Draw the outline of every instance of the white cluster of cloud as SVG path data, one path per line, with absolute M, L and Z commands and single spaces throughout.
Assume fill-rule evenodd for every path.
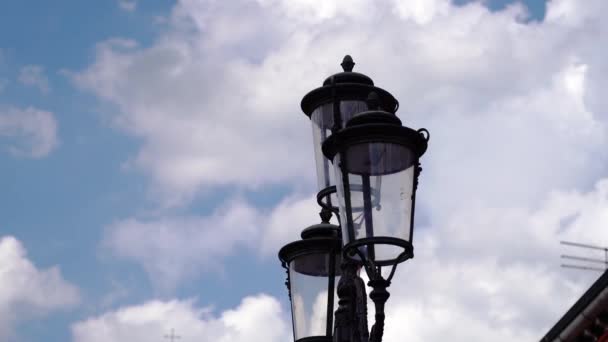
M 306 122 L 297 105 L 305 92 L 319 85 L 322 77 L 336 70 L 338 62 L 345 51 L 352 53 L 365 71 L 402 100 L 401 113 L 424 124 L 430 119 L 458 121 L 462 130 L 476 128 L 478 135 L 490 130 L 469 125 L 495 124 L 505 132 L 526 128 L 531 131 L 540 124 L 561 125 L 559 133 L 570 128 L 567 124 L 572 121 L 577 131 L 591 130 L 591 139 L 599 139 L 591 113 L 583 107 L 581 95 L 586 73 L 602 61 L 579 45 L 587 32 L 578 27 L 563 27 L 553 14 L 560 2 L 551 3 L 547 24 L 521 23 L 523 8 L 516 6 L 499 13 L 492 13 L 478 3 L 456 8 L 444 0 L 430 6 L 395 1 L 392 7 L 383 8 L 362 0 L 344 7 L 333 1 L 319 7 L 310 2 L 273 1 L 217 4 L 195 1 L 183 1 L 174 10 L 173 27 L 150 48 L 140 48 L 132 41 L 112 40 L 98 45 L 96 63 L 76 77 L 78 84 L 119 107 L 121 111 L 114 119 L 128 132 L 143 139 L 144 145 L 134 161 L 164 189 L 169 198 L 224 184 L 258 187 L 262 184 L 292 182 L 311 177 L 309 157 L 310 149 Z M 245 18 L 235 17 L 243 5 L 254 14 Z M 258 21 L 271 23 L 271 28 L 257 25 Z M 454 126 L 436 123 L 438 129 Z M 560 85 L 560 76 L 569 84 Z M 552 100 L 567 102 L 564 107 Z M 471 140 L 486 137 L 471 135 Z
M 200 274 L 208 272 L 222 273 L 224 269 L 222 261 L 227 256 L 234 254 L 237 249 L 242 248 L 261 257 L 275 256 L 279 248 L 284 244 L 299 237 L 299 232 L 304 228 L 303 224 L 311 224 L 320 222 L 316 205 L 312 196 L 297 196 L 287 198 L 271 210 L 259 210 L 243 200 L 233 200 L 219 208 L 211 216 L 167 216 L 155 219 L 128 219 L 116 222 L 106 228 L 104 246 L 117 256 L 141 264 L 159 289 L 172 291 L 181 281 L 196 279 Z
M 69 308 L 77 304 L 79 300 L 79 294 L 77 289 L 63 279 L 57 267 L 41 270 L 36 268 L 27 257 L 25 250 L 18 240 L 10 236 L 0 237 L 0 339 L 4 341 L 12 339 L 14 325 L 29 318 L 42 316 L 56 310 Z
M 0 108 L 0 137 L 2 144 L 7 151 L 14 155 L 38 158 L 46 156 L 58 145 L 57 128 L 57 123 L 53 113 L 31 107 L 23 109 L 12 107 Z
M 407 330 L 414 331 L 414 342 L 438 339 L 449 331 L 460 341 L 491 338 L 498 341 L 531 341 L 540 339 L 589 285 L 595 275 L 559 269 L 560 255 L 578 251 L 564 250 L 559 244 L 560 240 L 595 242 L 608 241 L 608 231 L 604 228 L 608 223 L 608 180 L 601 180 L 590 192 L 582 193 L 576 191 L 551 193 L 536 209 L 527 209 L 519 206 L 495 208 L 489 205 L 479 205 L 453 214 L 448 221 L 441 222 L 444 226 L 435 226 L 422 230 L 416 241 L 416 258 L 399 268 L 390 290 L 394 294 L 388 304 L 387 335 L 390 341 L 397 341 L 400 334 Z
M 538 337 L 550 327 L 589 284 L 593 275 L 573 273 L 559 269 L 560 240 L 579 241 L 608 241 L 608 231 L 602 228 L 608 225 L 608 180 L 602 180 L 589 192 L 568 191 L 551 193 L 536 210 L 518 206 L 508 207 L 495 207 L 480 204 L 459 210 L 435 225 L 418 227 L 416 242 L 416 258 L 400 267 L 390 289 L 393 294 L 387 306 L 389 321 L 387 325 L 387 341 L 396 341 L 405 328 L 415 341 L 431 340 L 445 335 L 455 324 L 450 315 L 472 321 L 470 325 L 462 325 L 458 340 L 485 338 L 494 328 L 501 332 L 495 339 L 528 341 Z M 273 258 L 281 244 L 297 238 L 297 233 L 307 224 L 318 222 L 314 215 L 315 205 L 312 197 L 284 201 L 265 215 L 239 202 L 230 209 L 223 208 L 224 215 L 214 215 L 212 220 L 204 218 L 174 222 L 123 222 L 112 227 L 109 241 L 116 254 L 140 262 L 161 287 L 171 287 L 188 277 L 207 271 L 223 257 L 234 252 L 237 246 L 247 247 L 250 252 Z M 129 232 L 133 239 L 124 238 Z M 408 323 L 397 323 L 401 319 Z
M 602 16 L 608 5 L 601 1 L 551 0 L 544 22 L 530 21 L 522 4 L 511 5 L 501 12 L 491 12 L 479 2 L 456 7 L 447 0 L 419 1 L 388 1 L 381 6 L 371 0 L 314 2 L 299 0 L 229 1 L 181 1 L 174 7 L 168 30 L 150 47 L 140 47 L 133 41 L 113 40 L 98 44 L 96 62 L 73 78 L 77 84 L 120 109 L 113 122 L 125 132 L 141 139 L 143 145 L 131 163 L 149 175 L 164 204 L 185 205 L 196 195 L 212 193 L 219 184 L 258 189 L 271 184 L 295 184 L 312 187 L 313 166 L 308 123 L 298 108 L 300 97 L 336 70 L 343 54 L 353 54 L 358 70 L 372 76 L 378 85 L 392 92 L 401 102 L 399 114 L 407 125 L 428 127 L 432 134 L 428 155 L 424 157 L 415 245 L 418 257 L 399 268 L 387 309 L 386 341 L 400 341 L 405 334 L 414 342 L 450 337 L 456 341 L 525 341 L 539 339 L 589 283 L 591 276 L 558 269 L 560 238 L 607 245 L 608 201 L 606 175 L 606 86 L 608 63 L 602 56 L 608 25 Z M 317 222 L 314 201 L 308 196 L 290 197 L 270 210 L 256 208 L 255 203 L 230 202 L 209 217 L 178 218 L 167 214 L 148 221 L 133 217 L 109 226 L 106 242 L 119 255 L 141 263 L 150 273 L 169 275 L 174 281 L 208 269 L 211 258 L 222 258 L 243 244 L 268 256 L 305 226 Z M 223 240 L 222 250 L 213 245 L 208 236 Z
M 231 310 L 227 310 L 216 316 L 211 308 L 197 308 L 195 300 L 151 301 L 135 306 L 126 307 L 74 324 L 72 328 L 73 342 L 140 341 L 150 341 L 161 340 L 173 330 L 176 336 L 185 341 L 205 341 L 209 340 L 225 342 L 266 341 L 272 342 L 287 341 L 289 334 L 288 327 L 285 322 L 285 314 L 276 300 L 266 294 L 244 298 L 238 307 Z
M 38 88 L 41 92 L 45 94 L 49 92 L 50 88 L 48 79 L 44 73 L 44 67 L 37 65 L 28 65 L 21 68 L 19 74 L 18 78 L 19 82 L 25 85 L 34 87 Z
M 137 1 L 135 0 L 119 0 L 118 3 L 120 9 L 129 12 L 133 12 L 137 7 Z
M 19 108 L 0 104 L 0 148 L 14 155 L 18 156 L 34 158 L 39 158 L 47 156 L 58 144 L 57 129 L 57 123 L 53 113 L 33 107 Z M 36 88 L 45 95 L 50 91 L 49 81 L 44 73 L 44 67 L 37 65 L 28 65 L 22 67 L 19 71 L 17 79 L 23 85 Z M 0 94 L 9 83 L 8 79 L 0 77 Z M 0 51 L 0 65 L 2 62 L 2 51 Z
M 221 271 L 216 268 L 222 264 L 217 262 L 233 252 L 236 247 L 244 245 L 250 245 L 256 234 L 256 224 L 259 220 L 258 213 L 253 209 L 240 201 L 233 203 L 228 207 L 218 209 L 216 213 L 209 217 L 169 217 L 151 221 L 132 219 L 117 222 L 107 228 L 106 234 L 105 245 L 121 257 L 141 263 L 158 285 L 164 289 L 173 289 L 179 281 L 207 270 Z M 225 214 L 230 211 L 230 215 Z

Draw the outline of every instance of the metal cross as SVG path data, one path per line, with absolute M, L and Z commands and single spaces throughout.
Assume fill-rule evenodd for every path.
M 169 335 L 165 335 L 164 338 L 170 340 L 170 342 L 176 342 L 174 341 L 181 338 L 181 336 L 175 335 L 174 329 L 171 329 L 171 333 Z

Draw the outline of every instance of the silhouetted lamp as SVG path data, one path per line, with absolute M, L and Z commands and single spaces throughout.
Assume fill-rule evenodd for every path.
M 390 295 L 388 290 L 397 265 L 413 256 L 414 212 L 418 179 L 421 169 L 419 161 L 427 148 L 429 134 L 426 129 L 415 130 L 404 126 L 395 115 L 399 103 L 391 94 L 375 86 L 369 77 L 352 71 L 354 63 L 348 54 L 341 63 L 344 71 L 327 78 L 321 87 L 310 92 L 302 99 L 301 106 L 312 122 L 318 188 L 317 201 L 322 208 L 322 223 L 308 227 L 301 234 L 302 239 L 288 244 L 280 250 L 279 257 L 288 274 L 286 283 L 290 295 L 294 337 L 296 342 L 381 342 L 385 323 L 384 306 Z M 359 274 L 361 267 L 365 267 L 369 280 L 366 285 L 371 288 L 369 295 L 375 306 L 374 325 L 368 331 L 366 286 Z M 338 216 L 340 227 L 328 223 L 333 212 Z M 382 266 L 391 266 L 390 274 L 385 278 L 382 272 Z
M 370 92 L 375 92 L 378 96 L 379 106 L 384 110 L 394 114 L 398 108 L 398 102 L 390 93 L 381 88 L 374 86 L 373 80 L 366 75 L 352 71 L 355 64 L 348 54 L 341 64 L 344 71 L 330 76 L 323 82 L 323 86 L 313 90 L 304 96 L 301 102 L 301 107 L 305 114 L 310 117 L 312 125 L 318 187 L 318 203 L 327 208 L 332 208 L 335 213 L 337 209 L 335 191 L 336 193 L 334 176 L 330 163 L 322 153 L 322 143 L 334 132 L 343 128 L 348 120 L 360 113 L 368 110 L 366 100 Z
M 332 342 L 334 312 L 337 307 L 336 287 L 340 273 L 341 255 L 341 241 L 339 237 L 339 227 L 328 223 L 331 213 L 322 213 L 323 222 L 309 227 L 302 231 L 301 235 L 302 239 L 288 244 L 279 251 L 279 257 L 283 266 L 287 269 L 288 275 L 286 284 L 290 294 L 294 339 L 298 342 Z
M 416 187 L 420 170 L 419 159 L 427 149 L 428 131 L 423 129 L 418 131 L 402 126 L 401 121 L 391 113 L 376 109 L 362 113 L 349 120 L 345 128 L 330 136 L 323 144 L 323 151 L 326 157 L 332 161 L 337 183 L 337 189 L 345 256 L 356 261 L 370 261 L 376 266 L 393 265 L 413 257 L 413 247 L 412 243 Z M 370 94 L 369 108 L 378 108 L 378 98 L 376 94 Z

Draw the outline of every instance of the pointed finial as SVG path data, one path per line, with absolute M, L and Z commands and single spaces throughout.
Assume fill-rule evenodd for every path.
M 346 72 L 350 72 L 352 71 L 355 64 L 351 56 L 350 55 L 346 55 L 343 59 L 341 66 L 342 66 L 344 71 Z
M 329 209 L 325 208 L 323 208 L 319 214 L 323 223 L 329 223 L 330 219 L 331 219 L 332 213 Z
M 366 101 L 368 108 L 368 110 L 378 110 L 379 106 L 379 97 L 377 93 L 373 91 L 369 93 L 369 94 Z

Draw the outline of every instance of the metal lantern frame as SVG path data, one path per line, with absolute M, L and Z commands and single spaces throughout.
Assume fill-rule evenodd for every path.
M 352 71 L 355 64 L 351 56 L 346 55 L 341 64 L 343 71 L 326 78 L 322 86 L 311 91 L 304 96 L 301 102 L 301 109 L 312 121 L 314 112 L 326 105 L 332 105 L 332 112 L 331 117 L 325 117 L 320 119 L 324 121 L 323 125 L 330 123 L 331 127 L 324 126 L 320 128 L 330 128 L 332 134 L 341 130 L 346 123 L 342 119 L 342 115 L 340 107 L 342 103 L 349 101 L 355 101 L 361 103 L 367 103 L 367 99 L 370 93 L 377 93 L 377 102 L 379 107 L 388 112 L 393 114 L 399 109 L 399 103 L 395 97 L 387 91 L 379 87 L 375 86 L 373 80 L 366 75 Z M 333 204 L 330 199 L 331 195 L 336 193 L 336 186 L 327 180 L 325 187 L 321 188 L 317 195 L 317 201 L 320 206 L 329 210 L 337 215 L 338 211 L 338 207 Z M 352 114 L 355 116 L 365 111 L 365 110 Z M 324 141 L 319 142 L 315 141 L 315 144 L 319 144 Z
M 321 87 L 313 90 L 304 96 L 301 103 L 302 110 L 313 122 L 313 130 L 319 128 L 324 133 L 317 137 L 313 134 L 317 167 L 317 176 L 320 181 L 317 201 L 321 208 L 322 223 L 304 229 L 301 235 L 302 239 L 286 245 L 279 251 L 279 259 L 287 271 L 287 286 L 292 307 L 292 316 L 294 327 L 294 340 L 296 336 L 296 324 L 290 267 L 294 260 L 313 253 L 326 253 L 331 266 L 327 274 L 327 316 L 324 336 L 307 336 L 297 339 L 296 342 L 381 342 L 384 328 L 384 306 L 390 295 L 387 290 L 390 285 L 398 264 L 413 257 L 413 240 L 415 201 L 419 175 L 422 169 L 419 160 L 426 150 L 429 137 L 427 129 L 416 130 L 403 126 L 395 114 L 399 106 L 398 101 L 388 92 L 376 86 L 368 76 L 351 71 L 355 63 L 347 54 L 341 64 L 344 71 L 327 78 Z M 330 196 L 337 194 L 338 184 L 330 184 L 331 178 L 327 170 L 328 162 L 333 162 L 334 156 L 344 154 L 349 147 L 378 142 L 406 147 L 415 157 L 411 165 L 399 170 L 395 174 L 413 167 L 409 235 L 406 239 L 387 236 L 373 236 L 356 239 L 352 223 L 348 221 L 353 209 L 349 199 L 345 199 L 344 210 L 346 222 L 340 222 L 340 208 L 332 203 Z M 345 198 L 352 191 L 364 192 L 362 209 L 368 216 L 374 201 L 374 196 L 379 197 L 379 189 L 373 190 L 369 184 L 350 184 L 348 171 L 346 163 L 338 167 L 334 165 L 336 179 L 341 176 L 342 193 Z M 359 249 L 363 246 L 373 246 L 382 244 L 396 246 L 404 249 L 396 258 L 377 261 L 373 253 L 365 255 Z M 358 274 L 363 267 L 369 278 L 367 285 L 372 288 L 369 297 L 375 305 L 375 323 L 369 331 L 367 324 L 367 296 L 365 283 Z M 365 102 L 367 110 L 341 114 L 341 104 L 345 101 Z M 333 212 L 339 220 L 340 227 L 328 224 Z M 386 266 L 392 266 L 389 275 L 384 277 L 381 270 Z M 337 291 L 338 309 L 332 313 L 335 304 L 334 287 Z M 318 162 L 323 161 L 324 174 L 320 176 Z M 341 257 L 340 267 L 335 266 L 333 258 Z M 350 242 L 341 240 L 345 233 Z M 321 118 L 313 117 L 317 114 L 326 116 Z
M 370 250 L 371 258 L 371 266 L 389 266 L 400 263 L 413 257 L 413 242 L 415 202 L 418 179 L 421 169 L 419 160 L 426 150 L 429 134 L 426 129 L 414 130 L 402 125 L 400 120 L 395 116 L 383 111 L 376 110 L 362 113 L 348 122 L 345 128 L 329 137 L 323 144 L 323 151 L 326 157 L 332 161 L 337 154 L 344 155 L 346 150 L 350 147 L 363 144 L 384 143 L 404 146 L 414 153 L 415 159 L 412 164 L 415 169 L 412 181 L 412 188 L 409 230 L 409 235 L 407 239 L 385 236 L 375 236 L 356 239 L 352 219 L 352 208 L 350 196 L 350 185 L 349 174 L 346 170 L 349 162 L 344 157 L 340 161 L 340 166 L 345 204 L 347 222 L 341 222 L 341 227 L 349 237 L 348 242 L 344 247 L 344 256 L 355 262 L 361 261 L 365 263 L 367 258 L 359 251 L 359 247 L 366 246 Z M 375 245 L 382 244 L 400 247 L 404 250 L 395 258 L 387 260 L 374 260 L 373 252 Z M 362 187 L 364 202 L 363 213 L 367 221 L 372 221 L 371 216 L 372 207 L 370 177 L 364 175 Z M 370 94 L 370 106 L 373 106 L 374 94 Z
M 322 223 L 308 227 L 301 232 L 301 240 L 292 242 L 284 246 L 279 252 L 279 258 L 283 266 L 287 272 L 287 278 L 286 285 L 288 289 L 290 301 L 292 301 L 292 317 L 294 338 L 298 342 L 328 342 L 332 340 L 333 332 L 334 310 L 334 305 L 337 301 L 334 295 L 337 283 L 335 279 L 341 275 L 340 268 L 335 266 L 341 264 L 341 239 L 339 238 L 340 230 L 338 226 L 330 224 L 329 221 L 331 214 L 327 212 L 321 212 Z M 326 327 L 324 336 L 308 336 L 296 339 L 296 318 L 294 315 L 294 304 L 292 298 L 292 288 L 293 282 L 291 272 L 293 269 L 291 264 L 300 258 L 312 255 L 325 255 L 326 257 L 328 270 L 326 275 L 315 275 L 327 278 L 327 297 Z

